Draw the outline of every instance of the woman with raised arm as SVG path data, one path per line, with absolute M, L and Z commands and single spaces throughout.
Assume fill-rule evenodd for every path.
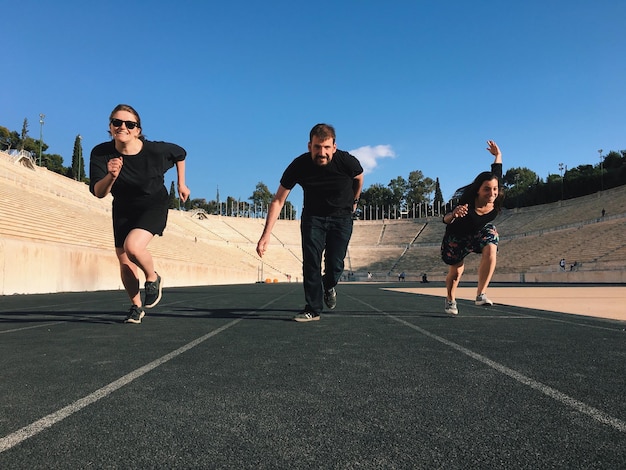
M 489 140 L 487 149 L 495 158 L 490 171 L 481 172 L 471 184 L 460 189 L 461 195 L 458 205 L 450 212 L 446 213 L 443 218 L 446 229 L 441 248 L 442 259 L 449 267 L 446 282 L 447 294 L 445 304 L 445 312 L 452 315 L 458 314 L 456 291 L 464 269 L 464 258 L 471 252 L 482 254 L 478 270 L 478 281 L 475 304 L 489 306 L 494 304 L 486 295 L 486 291 L 495 270 L 497 250 L 499 238 L 496 228 L 491 222 L 495 219 L 501 210 L 504 195 L 502 185 L 502 156 L 499 148 L 494 141 Z

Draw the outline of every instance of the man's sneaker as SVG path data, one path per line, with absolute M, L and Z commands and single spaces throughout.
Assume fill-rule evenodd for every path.
M 143 317 L 144 317 L 145 313 L 143 309 L 142 308 L 135 305 L 132 305 L 126 318 L 124 322 L 127 323 L 140 324 Z
M 477 296 L 475 301 L 475 305 L 481 305 L 492 306 L 493 302 L 489 299 L 488 299 L 484 293 Z
M 457 305 L 456 301 L 452 301 L 445 299 L 445 313 L 453 315 L 457 315 L 458 313 Z
M 315 313 L 304 310 L 296 315 L 295 315 L 293 319 L 298 322 L 305 322 L 316 321 L 320 320 L 320 315 Z
M 336 306 L 337 301 L 336 300 L 337 296 L 335 288 L 334 287 L 329 290 L 324 291 L 324 301 L 326 305 L 329 309 L 333 310 Z
M 153 282 L 145 281 L 145 291 L 144 308 L 151 308 L 158 304 L 161 299 L 162 295 L 162 285 L 161 278 L 157 273 L 157 280 Z

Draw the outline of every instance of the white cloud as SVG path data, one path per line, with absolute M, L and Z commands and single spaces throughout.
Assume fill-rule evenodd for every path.
M 364 146 L 350 151 L 348 152 L 358 158 L 364 170 L 364 174 L 369 174 L 377 167 L 379 158 L 395 158 L 396 154 L 395 153 L 390 145 L 377 145 L 375 146 Z

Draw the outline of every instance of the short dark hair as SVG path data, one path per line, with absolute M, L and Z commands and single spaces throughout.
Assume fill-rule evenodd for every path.
M 336 137 L 335 130 L 333 126 L 328 124 L 322 123 L 317 124 L 311 129 L 310 134 L 309 142 L 312 142 L 313 137 L 317 137 L 323 141 L 329 139 L 327 138 L 332 138 L 334 144 Z

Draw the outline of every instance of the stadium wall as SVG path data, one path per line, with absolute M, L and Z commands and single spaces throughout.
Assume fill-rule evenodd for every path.
M 123 289 L 120 278 L 117 258 L 113 252 L 104 250 L 53 243 L 4 238 L 0 240 L 0 295 L 27 294 L 107 290 Z M 246 270 L 198 264 L 155 257 L 155 263 L 164 279 L 164 286 L 169 287 L 242 283 L 252 283 L 256 281 L 256 273 Z
M 492 283 L 562 283 L 566 284 L 589 283 L 626 284 L 626 271 L 621 270 L 588 271 L 568 272 L 532 272 L 510 273 L 498 273 L 497 268 L 492 279 Z M 381 273 L 373 272 L 373 281 L 384 282 L 393 282 L 398 280 L 397 275 L 390 275 L 386 273 Z M 464 273 L 462 279 L 461 283 L 474 283 L 478 281 L 478 274 Z M 445 282 L 445 274 L 435 274 L 428 272 L 428 278 L 429 282 Z M 413 282 L 417 282 L 421 281 L 421 273 L 414 273 L 406 272 L 406 281 Z M 367 273 L 356 272 L 355 281 L 367 281 Z

